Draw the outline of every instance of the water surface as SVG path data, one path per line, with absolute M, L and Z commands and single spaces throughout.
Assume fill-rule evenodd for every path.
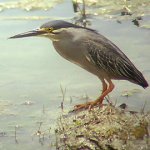
M 66 87 L 65 105 L 64 110 L 72 108 L 75 103 L 83 103 L 85 98 L 95 99 L 100 94 L 101 88 L 101 83 L 98 78 L 75 65 L 70 63 L 59 56 L 54 49 L 50 40 L 43 38 L 30 38 L 11 40 L 6 39 L 13 35 L 39 27 L 43 23 L 48 20 L 16 20 L 6 19 L 1 21 L 0 28 L 1 32 L 0 37 L 0 149 L 7 150 L 11 149 L 14 150 L 24 149 L 31 150 L 35 149 L 42 150 L 50 149 L 51 142 L 54 138 L 52 129 L 49 135 L 48 128 L 55 128 L 56 119 L 61 113 L 60 104 L 62 100 L 62 94 L 60 88 L 60 84 L 65 89 Z M 150 56 L 150 34 L 149 30 L 136 27 L 129 21 L 125 21 L 120 24 L 113 20 L 107 20 L 100 17 L 95 17 L 90 19 L 92 23 L 90 27 L 95 29 L 115 43 L 132 61 L 140 71 L 141 70 L 147 80 L 150 84 L 150 62 L 149 64 Z M 126 81 L 114 81 L 116 86 L 114 91 L 110 94 L 110 98 L 113 102 L 117 100 L 117 104 L 126 103 L 130 108 L 138 110 L 142 107 L 145 101 L 147 101 L 146 109 L 149 110 L 150 106 L 150 89 L 148 88 L 144 90 L 140 87 Z M 74 15 L 70 1 L 65 1 L 65 2 L 56 6 L 48 11 L 44 11 L 40 10 L 28 12 L 21 10 L 8 10 L 0 13 L 0 17 L 15 16 L 48 16 L 51 18 L 59 17 L 68 19 L 74 17 Z M 45 131 L 44 140 L 39 141 L 39 137 L 35 135 L 40 126 L 40 122 L 42 122 L 41 131 Z M 17 144 L 15 141 L 15 125 L 17 128 Z M 123 97 L 121 93 L 132 93 L 127 97 Z

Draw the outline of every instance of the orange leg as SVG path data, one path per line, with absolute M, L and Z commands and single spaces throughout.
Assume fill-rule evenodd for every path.
M 95 106 L 97 105 L 101 105 L 106 95 L 111 92 L 114 88 L 114 85 L 111 80 L 108 81 L 109 85 L 107 89 L 107 85 L 105 81 L 103 79 L 102 84 L 103 88 L 101 96 L 96 100 L 94 101 L 88 102 L 84 104 L 82 104 L 76 105 L 74 110 L 84 109 L 88 109 L 89 108 L 90 109 Z
M 107 89 L 107 85 L 104 79 L 102 82 L 103 91 L 102 89 L 102 95 Z
M 108 82 L 109 84 L 108 89 L 106 89 L 98 99 L 100 104 L 102 104 L 105 97 L 106 96 L 113 90 L 115 86 L 114 85 L 110 79 Z

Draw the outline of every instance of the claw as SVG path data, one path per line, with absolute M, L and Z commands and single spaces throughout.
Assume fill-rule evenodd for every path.
M 76 111 L 86 109 L 84 110 L 88 109 L 89 111 L 96 106 L 100 106 L 101 108 L 101 104 L 99 99 L 97 99 L 97 100 L 85 103 L 86 104 L 79 104 L 74 106 L 74 110 L 72 111 Z

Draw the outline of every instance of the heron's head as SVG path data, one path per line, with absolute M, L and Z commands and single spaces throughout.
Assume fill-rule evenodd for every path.
M 71 36 L 72 31 L 78 31 L 79 29 L 83 29 L 83 27 L 76 25 L 73 24 L 62 20 L 53 20 L 55 21 L 51 21 L 44 24 L 39 28 L 34 30 L 19 34 L 18 34 L 14 36 L 10 37 L 10 39 L 19 38 L 21 38 L 33 36 L 41 36 L 49 38 L 52 40 L 59 40 L 70 34 Z M 93 29 L 89 29 L 87 28 L 85 29 L 91 30 Z

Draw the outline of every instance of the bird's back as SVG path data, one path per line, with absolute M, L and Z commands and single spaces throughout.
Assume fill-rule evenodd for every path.
M 114 44 L 109 40 L 103 36 L 98 33 L 95 32 L 94 34 L 96 35 L 92 36 L 89 36 L 88 40 L 85 41 L 86 44 L 85 45 L 88 51 L 88 56 L 91 60 L 97 67 L 105 72 L 105 76 L 106 74 L 112 79 L 117 79 L 128 80 L 143 87 L 144 88 L 146 88 L 148 85 L 147 81 L 145 79 L 142 74 L 133 64 L 123 52 Z

